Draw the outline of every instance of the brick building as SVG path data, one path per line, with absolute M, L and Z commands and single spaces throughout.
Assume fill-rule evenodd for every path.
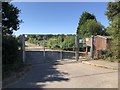
M 110 36 L 102 36 L 98 35 L 94 37 L 94 40 L 95 50 L 106 50 L 110 42 L 111 38 Z
M 98 36 L 94 36 L 94 41 L 95 51 L 100 50 L 106 50 L 108 46 L 111 39 L 111 37 L 109 36 L 104 36 L 96 35 Z M 90 38 L 86 38 L 86 46 L 91 46 L 91 39 Z M 86 47 L 86 49 L 87 49 L 87 48 Z

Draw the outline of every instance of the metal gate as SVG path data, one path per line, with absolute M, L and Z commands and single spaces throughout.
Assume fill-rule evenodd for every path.
M 78 41 L 79 43 L 78 35 L 77 37 L 74 33 L 73 35 L 71 34 L 66 35 L 62 34 L 54 35 L 50 34 L 44 35 L 28 34 L 24 34 L 22 35 L 23 51 L 23 61 L 26 62 L 30 62 L 30 59 L 31 57 L 32 59 L 31 63 L 32 62 L 39 63 L 49 62 L 58 61 L 78 60 L 79 58 L 79 46 Z

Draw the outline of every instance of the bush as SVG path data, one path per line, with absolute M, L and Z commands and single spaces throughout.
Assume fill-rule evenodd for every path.
M 19 44 L 20 45 L 17 40 L 16 37 L 10 36 L 3 36 L 2 40 L 3 38 L 2 43 L 2 62 L 3 76 L 6 74 L 7 71 L 7 73 L 12 71 L 16 71 L 20 68 L 21 68 L 22 65 L 23 67 L 22 57 L 21 59 L 22 55 L 21 57 L 22 53 L 19 49 L 18 51 Z

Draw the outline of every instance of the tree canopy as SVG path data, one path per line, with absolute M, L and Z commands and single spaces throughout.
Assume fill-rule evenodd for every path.
M 107 10 L 106 14 L 108 18 L 108 19 L 110 22 L 110 24 L 107 30 L 107 31 L 112 38 L 111 45 L 110 43 L 109 50 L 110 55 L 111 53 L 112 59 L 118 59 L 119 61 L 120 57 L 120 46 L 119 48 L 120 44 L 120 24 L 119 26 L 120 22 L 120 1 L 118 2 L 110 2 L 109 1 Z
M 97 21 L 94 15 L 87 12 L 83 12 L 80 19 L 77 30 L 77 34 L 81 37 L 83 38 L 88 37 L 90 37 L 90 35 L 104 35 L 105 34 L 104 27 L 101 23 L 97 22 Z
M 120 13 L 120 1 L 116 2 L 109 2 L 108 5 L 106 13 L 107 16 L 109 21 L 113 21 L 114 17 L 118 14 Z
M 20 10 L 19 9 L 8 2 L 2 2 L 2 29 L 3 35 L 10 34 L 12 34 L 15 29 L 16 32 L 19 28 L 19 24 L 23 21 L 21 20 L 19 20 L 19 16 Z
M 82 31 L 80 29 L 81 27 L 86 21 L 91 19 L 96 20 L 95 16 L 94 15 L 87 12 L 83 12 L 80 18 L 77 29 L 77 34 Z
M 104 33 L 104 29 L 103 31 L 104 26 L 102 25 L 100 25 L 102 24 L 94 20 L 88 20 L 87 22 L 82 25 L 80 29 L 81 29 L 81 33 L 82 37 L 90 37 L 92 35 L 103 35 Z

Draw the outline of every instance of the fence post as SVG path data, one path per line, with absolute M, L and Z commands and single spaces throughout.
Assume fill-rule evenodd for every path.
M 60 60 L 64 59 L 63 58 L 63 57 L 62 53 L 63 55 L 62 50 L 62 36 L 60 36 L 60 49 L 61 47 L 60 54 Z
M 23 63 L 25 63 L 25 35 L 23 33 L 22 38 L 22 45 L 23 57 Z
M 79 59 L 79 37 L 80 36 L 76 35 L 75 40 L 76 50 L 75 57 L 78 62 Z
M 94 59 L 94 37 L 95 36 L 91 35 L 91 42 L 90 55 L 91 59 Z
M 43 37 L 43 56 L 45 56 L 45 37 Z

